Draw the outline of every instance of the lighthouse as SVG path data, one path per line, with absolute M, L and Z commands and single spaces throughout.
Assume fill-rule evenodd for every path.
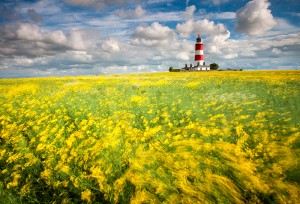
M 205 65 L 204 58 L 204 44 L 201 39 L 200 34 L 198 34 L 198 38 L 196 39 L 195 48 L 195 66 L 199 66 L 200 64 L 200 66 Z
M 185 63 L 185 67 L 177 70 L 182 71 L 210 71 L 210 66 L 205 65 L 204 58 L 204 44 L 201 38 L 199 33 L 198 36 L 196 40 L 195 47 L 195 64 L 193 67 L 191 63 L 189 67 Z

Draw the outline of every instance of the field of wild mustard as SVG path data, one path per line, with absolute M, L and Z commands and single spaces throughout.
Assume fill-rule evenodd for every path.
M 3 203 L 76 203 L 80 202 L 95 203 L 293 203 L 299 202 L 300 178 L 299 156 L 300 150 L 300 71 L 247 71 L 243 72 L 162 73 L 122 75 L 79 77 L 26 79 L 0 79 L 0 196 Z

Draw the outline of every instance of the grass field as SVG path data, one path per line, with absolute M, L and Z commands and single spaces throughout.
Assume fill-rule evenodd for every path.
M 7 203 L 145 203 L 298 203 L 300 199 L 300 130 L 300 71 L 245 71 L 239 72 L 165 73 L 78 77 L 23 79 L 0 79 L 0 202 Z

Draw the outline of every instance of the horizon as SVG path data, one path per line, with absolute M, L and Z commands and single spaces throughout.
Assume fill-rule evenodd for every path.
M 181 72 L 169 72 L 169 70 L 165 71 L 159 71 L 145 72 L 141 72 L 121 73 L 108 73 L 96 74 L 76 75 L 53 75 L 41 76 L 15 77 L 1 77 L 0 75 L 0 80 L 23 79 L 37 79 L 56 78 L 66 78 L 87 77 L 103 77 L 107 76 L 107 77 L 119 75 L 121 76 L 130 75 L 138 75 L 151 74 L 170 73 L 174 73 L 179 75 L 182 73 L 192 73 L 190 72 L 197 73 L 216 72 L 221 71 L 223 74 L 224 72 L 230 73 L 239 72 L 239 73 L 242 71 L 236 70 L 227 70 L 217 69 L 219 70 L 201 71 Z M 300 70 L 300 69 L 289 69 L 285 70 L 281 69 L 248 69 L 244 70 L 243 68 L 242 72 L 290 72 L 299 72 Z
M 234 68 L 243 68 L 243 71 L 258 70 L 300 70 L 300 51 L 300 3 L 296 0 L 243 0 L 239 1 L 227 0 L 188 0 L 184 1 L 172 0 L 114 0 L 110 1 L 98 0 L 94 1 L 72 0 L 39 0 L 11 1 L 5 0 L 0 3 L 0 34 L 2 38 L 0 42 L 0 78 L 25 78 L 75 76 L 125 74 L 160 72 L 167 72 L 169 67 L 180 68 L 187 64 L 194 64 L 194 47 L 198 33 L 204 41 L 205 64 L 218 63 L 219 69 Z

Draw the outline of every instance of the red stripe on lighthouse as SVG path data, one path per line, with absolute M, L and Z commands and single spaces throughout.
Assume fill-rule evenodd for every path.
M 204 60 L 204 55 L 195 55 L 195 61 Z
M 204 49 L 204 45 L 202 44 L 196 44 L 195 46 L 195 50 L 203 50 Z

